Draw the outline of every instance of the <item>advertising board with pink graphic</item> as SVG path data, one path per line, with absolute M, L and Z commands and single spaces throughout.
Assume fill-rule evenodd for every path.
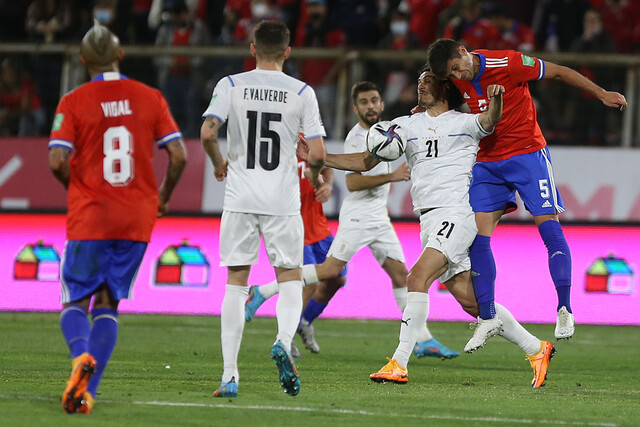
M 219 217 L 169 217 L 158 220 L 135 284 L 132 299 L 123 301 L 119 308 L 123 312 L 219 315 L 226 282 L 226 269 L 219 266 Z M 577 323 L 633 325 L 640 325 L 640 293 L 638 289 L 637 274 L 640 263 L 640 227 L 629 226 L 566 225 L 564 231 L 572 253 L 572 305 Z M 0 311 L 56 311 L 60 309 L 59 265 L 65 241 L 65 215 L 23 214 L 0 213 Z M 523 322 L 554 323 L 556 316 L 556 294 L 548 270 L 546 249 L 534 225 L 505 224 L 498 227 L 491 241 L 497 265 L 496 300 L 509 308 L 518 320 Z M 366 247 L 356 254 L 350 263 L 346 288 L 340 290 L 323 313 L 322 317 L 399 319 L 400 314 L 393 297 L 390 281 Z M 451 295 L 434 284 L 430 291 L 430 320 L 472 321 L 458 305 Z M 409 268 L 421 253 L 418 221 L 394 223 L 403 246 Z M 250 284 L 263 284 L 274 280 L 274 273 L 263 249 L 258 264 L 254 265 L 250 278 Z M 275 316 L 276 297 L 265 303 L 258 312 L 258 316 Z M 331 227 L 335 230 L 337 223 L 331 221 Z

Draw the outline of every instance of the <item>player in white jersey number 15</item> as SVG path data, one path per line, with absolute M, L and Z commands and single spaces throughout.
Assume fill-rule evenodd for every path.
M 302 306 L 302 285 L 300 269 L 303 259 L 303 225 L 300 213 L 300 196 L 297 160 L 295 155 L 298 133 L 302 132 L 309 141 L 311 150 L 309 159 L 310 181 L 315 188 L 323 184 L 319 173 L 325 160 L 324 132 L 314 91 L 305 83 L 284 74 L 281 67 L 291 51 L 289 30 L 282 22 L 264 21 L 256 26 L 250 52 L 256 57 L 257 68 L 251 71 L 225 77 L 216 84 L 209 106 L 203 115 L 205 119 L 201 129 L 201 141 L 214 167 L 214 176 L 219 180 L 227 179 L 220 231 L 220 263 L 228 268 L 228 276 L 225 294 L 221 309 L 221 343 L 224 368 L 220 387 L 214 393 L 214 397 L 237 397 L 239 384 L 238 357 L 244 325 L 244 304 L 248 291 L 248 279 L 252 265 L 257 262 L 261 236 L 277 278 L 279 297 L 276 309 L 278 333 L 270 354 L 278 369 L 280 383 L 286 393 L 294 397 L 300 390 L 300 382 L 295 364 L 290 353 L 290 345 L 296 331 Z M 225 119 L 227 123 L 228 154 L 226 159 L 222 157 L 218 142 L 218 131 Z
M 460 93 L 448 80 L 438 80 L 427 68 L 418 79 L 418 102 L 427 111 L 393 120 L 408 131 L 406 158 L 411 168 L 411 194 L 415 213 L 420 214 L 422 253 L 407 276 L 408 294 L 400 331 L 399 344 L 393 356 L 385 366 L 369 376 L 373 381 L 403 383 L 408 381 L 407 364 L 415 342 L 416 332 L 427 319 L 429 302 L 428 291 L 434 280 L 440 279 L 466 312 L 475 317 L 479 314 L 471 279 L 468 249 L 477 232 L 468 196 L 472 168 L 481 138 L 491 133 L 502 114 L 502 95 L 504 88 L 499 85 L 488 86 L 488 95 L 492 100 L 489 110 L 477 116 L 453 111 L 449 106 L 462 104 Z M 471 352 L 483 346 L 488 338 L 497 334 L 521 347 L 528 357 L 534 371 L 532 386 L 539 387 L 545 382 L 547 366 L 554 350 L 550 343 L 540 340 L 525 330 L 502 305 L 497 305 L 498 323 L 491 325 L 479 323 L 477 328 L 487 328 L 480 341 L 473 341 L 480 336 L 478 329 L 464 351 Z M 368 152 L 340 155 L 327 154 L 326 165 L 340 169 L 361 171 L 370 169 L 380 162 Z

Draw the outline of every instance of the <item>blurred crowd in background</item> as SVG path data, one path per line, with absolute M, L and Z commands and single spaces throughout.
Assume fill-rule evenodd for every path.
M 62 43 L 77 44 L 96 19 L 118 35 L 123 45 L 189 46 L 248 46 L 254 26 L 263 19 L 280 19 L 290 27 L 293 47 L 408 50 L 424 49 L 438 37 L 454 38 L 472 49 L 513 49 L 525 52 L 640 53 L 640 1 L 624 0 L 321 0 L 0 0 L 0 43 Z M 169 55 L 152 57 L 127 57 L 120 67 L 123 73 L 162 90 L 179 125 L 187 137 L 199 136 L 200 115 L 205 109 L 216 81 L 225 75 L 252 69 L 256 63 L 248 58 L 207 58 Z M 39 136 L 48 134 L 52 117 L 60 95 L 62 55 L 8 53 L 0 51 L 0 136 Z M 532 84 L 532 92 L 538 104 L 539 122 L 551 144 L 606 146 L 619 145 L 621 114 L 594 101 L 584 102 L 589 96 L 566 85 L 545 81 Z M 383 118 L 388 119 L 407 114 L 416 101 L 416 79 L 423 62 L 369 61 L 364 66 L 364 77 L 381 85 L 386 106 Z M 346 63 L 333 59 L 294 59 L 286 63 L 286 72 L 308 83 L 315 89 L 329 137 L 340 139 L 345 134 L 333 134 L 338 73 Z M 624 92 L 625 68 L 584 65 L 573 67 L 607 89 Z M 78 84 L 87 78 L 79 66 Z

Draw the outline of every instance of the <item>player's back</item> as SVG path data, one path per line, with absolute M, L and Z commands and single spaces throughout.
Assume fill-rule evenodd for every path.
M 228 117 L 227 132 L 229 165 L 224 205 L 224 210 L 271 215 L 296 215 L 300 209 L 300 198 L 296 151 L 298 133 L 302 131 L 308 139 L 324 135 L 324 129 L 320 122 L 316 98 L 312 88 L 300 81 L 277 71 L 256 69 L 248 72 L 229 76 L 221 81 L 216 88 L 210 106 L 205 115 L 216 115 L 226 110 Z M 222 106 L 223 102 L 229 102 L 227 107 Z M 217 98 L 228 97 L 226 101 Z
M 536 111 L 529 89 L 527 81 L 539 79 L 544 76 L 544 62 L 515 51 L 509 50 L 499 51 L 481 49 L 474 51 L 480 60 L 480 68 L 473 81 L 453 80 L 454 84 L 459 88 L 472 113 L 478 114 L 487 111 L 489 103 L 487 95 L 487 87 L 495 83 L 506 87 L 503 96 L 503 111 L 501 121 L 496 125 L 494 133 L 481 141 L 478 161 L 493 161 L 502 160 L 520 154 L 536 151 L 544 147 L 546 143 L 538 124 Z
M 109 72 L 65 95 L 59 104 L 51 136 L 50 146 L 62 145 L 73 150 L 70 159 L 71 176 L 68 197 L 68 236 L 69 240 L 120 239 L 148 241 L 156 217 L 158 196 L 155 176 L 152 164 L 154 145 L 163 145 L 167 142 L 181 137 L 160 92 L 136 81 L 124 78 L 119 73 Z

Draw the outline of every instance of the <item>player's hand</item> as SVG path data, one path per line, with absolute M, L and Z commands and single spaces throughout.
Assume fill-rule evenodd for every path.
M 297 150 L 296 153 L 298 157 L 304 161 L 308 161 L 309 155 L 309 147 L 307 142 L 302 133 L 299 133 L 298 138 Z
M 487 94 L 488 98 L 492 98 L 493 97 L 501 94 L 505 92 L 505 90 L 504 86 L 496 84 L 492 84 L 494 85 L 489 85 L 487 88 Z
M 323 176 L 319 174 L 315 177 L 314 177 L 312 172 L 310 168 L 306 168 L 304 172 L 304 175 L 314 188 L 314 189 L 318 189 L 320 186 L 324 184 L 324 180 Z
M 157 214 L 157 218 L 164 217 L 162 216 L 166 215 L 169 209 L 168 208 L 168 203 L 163 201 L 159 199 L 158 203 Z
M 426 111 L 426 108 L 422 107 L 418 105 L 411 109 L 411 114 L 415 114 L 420 113 Z
M 601 99 L 601 100 L 605 106 L 619 108 L 620 112 L 621 111 L 625 110 L 627 106 L 627 102 L 625 96 L 617 92 L 606 91 Z
M 222 181 L 226 178 L 228 169 L 228 159 L 224 158 L 223 164 L 218 167 L 214 167 L 214 175 L 217 181 Z
M 332 190 L 333 186 L 326 182 L 319 186 L 319 187 L 315 189 L 315 200 L 321 203 L 324 203 L 330 199 L 332 194 Z
M 396 169 L 391 173 L 391 182 L 395 182 L 406 181 L 410 180 L 411 176 L 410 170 L 406 162 L 404 162 Z

